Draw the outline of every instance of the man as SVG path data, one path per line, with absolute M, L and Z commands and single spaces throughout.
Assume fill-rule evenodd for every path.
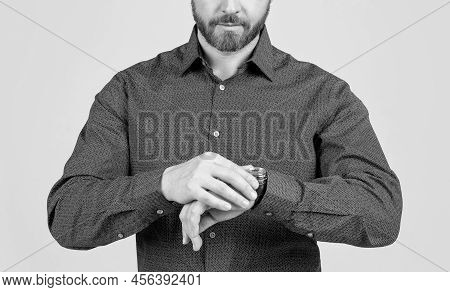
M 191 0 L 195 23 L 188 43 L 121 71 L 96 95 L 87 121 L 81 132 L 72 155 L 66 164 L 62 178 L 55 183 L 48 197 L 48 222 L 51 233 L 62 247 L 85 250 L 105 245 L 136 234 L 138 271 L 321 271 L 320 254 L 317 241 L 342 243 L 360 247 L 380 247 L 392 244 L 398 236 L 402 210 L 402 198 L 399 180 L 390 168 L 370 122 L 367 109 L 344 81 L 312 64 L 299 61 L 271 45 L 265 22 L 272 0 Z M 259 183 L 249 172 L 255 165 L 267 169 L 266 191 L 254 196 Z

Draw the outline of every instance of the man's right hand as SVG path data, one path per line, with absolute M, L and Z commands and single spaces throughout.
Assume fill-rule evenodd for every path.
M 211 152 L 206 152 L 183 163 L 169 167 L 163 173 L 161 185 L 162 192 L 165 198 L 170 201 L 174 201 L 181 204 L 186 204 L 196 200 L 216 209 L 227 211 L 233 207 L 230 203 L 243 208 L 248 207 L 249 200 L 254 200 L 256 197 L 256 190 L 259 186 L 257 179 L 250 174 L 244 167 L 240 166 L 229 160 L 219 154 Z M 208 191 L 212 191 L 215 195 Z

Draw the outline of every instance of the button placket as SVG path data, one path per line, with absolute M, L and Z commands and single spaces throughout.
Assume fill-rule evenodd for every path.
M 220 132 L 218 130 L 214 130 L 212 133 L 212 135 L 216 138 L 218 138 L 220 136 Z M 220 83 L 218 87 L 220 91 L 225 91 L 225 87 L 226 88 L 224 84 Z

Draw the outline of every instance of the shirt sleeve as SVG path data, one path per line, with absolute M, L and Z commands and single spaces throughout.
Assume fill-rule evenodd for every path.
M 126 93 L 124 87 L 124 81 L 118 72 L 96 96 L 90 110 L 88 119 L 78 137 L 73 153 L 65 165 L 63 175 L 53 186 L 47 199 L 48 226 L 52 235 L 60 245 L 66 248 L 85 250 L 109 244 L 115 241 L 132 235 L 142 230 L 160 217 L 176 211 L 180 206 L 166 200 L 161 191 L 161 180 L 164 169 L 153 169 L 130 176 L 127 118 Z
M 319 175 L 309 181 L 301 181 L 298 177 L 268 168 L 268 181 L 267 190 L 261 202 L 255 209 L 260 212 L 271 212 L 273 218 L 283 224 L 292 231 L 303 234 L 317 241 L 340 243 L 361 247 L 377 247 L 390 245 L 397 239 L 400 227 L 402 208 L 402 197 L 399 179 L 390 168 L 370 122 L 367 108 L 351 91 L 347 83 L 341 80 L 331 88 L 329 118 L 317 134 L 316 154 Z

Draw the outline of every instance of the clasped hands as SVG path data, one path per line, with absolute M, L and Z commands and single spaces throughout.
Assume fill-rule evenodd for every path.
M 259 184 L 256 178 L 247 171 L 253 169 L 252 165 L 240 166 L 220 155 L 212 152 L 206 152 L 183 163 L 169 167 L 163 173 L 161 185 L 162 192 L 167 200 L 176 202 L 184 205 L 179 215 L 182 225 L 183 244 L 187 244 L 191 239 L 193 246 L 193 250 L 198 251 L 202 245 L 200 234 L 214 224 L 235 218 L 251 208 L 254 204 L 257 195 L 256 190 Z

